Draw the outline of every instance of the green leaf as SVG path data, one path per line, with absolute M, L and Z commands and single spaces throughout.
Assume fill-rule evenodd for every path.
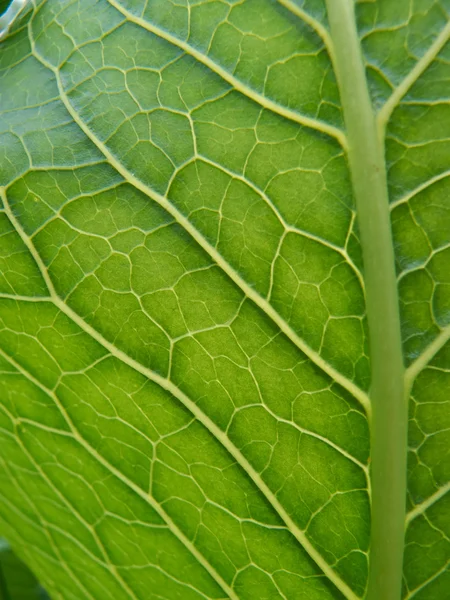
M 450 3 L 446 0 L 380 0 L 356 3 L 352 0 L 35 0 L 6 28 L 0 54 L 0 532 L 12 543 L 52 597 L 67 600 L 229 599 L 234 600 L 383 600 L 443 600 L 450 584 L 449 436 L 450 352 L 450 93 Z

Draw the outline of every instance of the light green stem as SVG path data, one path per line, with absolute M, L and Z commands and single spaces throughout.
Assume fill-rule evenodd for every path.
M 371 389 L 370 394 L 372 406 L 371 439 L 372 522 L 367 600 L 400 600 L 401 594 L 406 492 L 407 426 L 407 403 L 405 399 L 404 368 L 402 352 L 398 297 L 392 236 L 388 205 L 388 195 L 383 143 L 377 130 L 374 111 L 369 94 L 354 12 L 354 0 L 327 0 L 328 15 L 335 52 L 336 67 L 349 144 L 348 154 L 357 209 L 364 263 L 364 273 L 371 356 Z

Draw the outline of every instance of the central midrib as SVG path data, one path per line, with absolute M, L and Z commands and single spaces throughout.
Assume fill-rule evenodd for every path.
M 399 600 L 401 593 L 406 497 L 407 447 L 407 423 L 408 419 L 397 285 L 384 153 L 384 142 L 379 134 L 374 111 L 369 94 L 361 48 L 355 20 L 355 0 L 327 0 L 327 8 L 336 62 L 336 68 L 349 144 L 348 154 L 361 237 L 370 343 L 371 371 L 371 387 L 370 396 L 372 407 L 371 436 L 371 479 L 372 483 L 371 536 L 367 600 Z

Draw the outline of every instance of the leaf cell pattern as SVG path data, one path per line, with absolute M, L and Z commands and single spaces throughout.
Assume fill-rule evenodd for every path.
M 324 2 L 320 0 L 185 0 L 44 0 L 32 2 L 6 35 L 0 51 L 0 478 L 0 529 L 56 599 L 255 599 L 355 600 L 365 595 L 370 524 L 369 363 L 363 267 L 347 157 L 347 145 Z M 410 456 L 404 596 L 417 600 L 441 600 L 449 584 L 449 488 L 450 296 L 448 152 L 449 2 L 428 0 L 358 3 L 357 18 L 378 125 L 385 138 L 407 376 L 411 389 Z

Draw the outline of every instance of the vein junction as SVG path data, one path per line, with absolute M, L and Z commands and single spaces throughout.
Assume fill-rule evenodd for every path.
M 314 34 L 272 3 L 263 4 L 267 15 L 249 36 L 241 25 L 250 2 L 234 7 L 224 4 L 210 38 L 195 39 L 197 16 L 208 4 L 188 8 L 188 31 L 171 30 L 153 17 L 112 0 L 108 4 L 39 2 L 29 26 L 30 51 L 25 46 L 14 68 L 39 75 L 40 88 L 6 106 L 8 159 L 0 227 L 10 247 L 4 279 L 0 279 L 0 381 L 34 399 L 20 404 L 6 391 L 0 422 L 1 439 L 27 461 L 28 479 L 24 482 L 20 469 L 9 465 L 8 475 L 21 501 L 0 510 L 2 524 L 14 510 L 21 520 L 33 513 L 45 572 L 56 558 L 63 571 L 54 589 L 76 590 L 75 597 L 138 598 L 143 594 L 130 574 L 139 569 L 139 579 L 170 597 L 237 598 L 247 584 L 285 599 L 299 591 L 323 598 L 361 598 L 365 587 L 354 574 L 367 569 L 368 523 L 368 368 L 363 277 L 338 96 L 326 50 L 334 58 L 325 29 L 312 19 Z M 92 577 L 73 569 L 74 560 L 60 551 L 59 535 L 93 570 Z M 235 37 L 240 56 L 224 56 L 220 39 L 224 32 Z M 32 485 L 51 497 L 58 510 L 44 515 Z M 317 110 L 304 100 L 298 75 L 310 72 L 308 96 L 317 95 Z M 172 549 L 184 571 L 159 554 L 154 542 Z M 272 51 L 270 66 L 256 64 L 262 48 Z M 69 474 L 73 483 L 62 490 L 59 473 Z M 112 538 L 123 540 L 122 548 L 110 547 Z M 79 495 L 88 494 L 82 507 L 76 500 Z

